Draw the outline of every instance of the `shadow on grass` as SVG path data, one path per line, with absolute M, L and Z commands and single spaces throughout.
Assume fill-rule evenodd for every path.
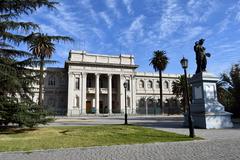
M 1 126 L 0 129 L 0 135 L 8 134 L 6 135 L 11 134 L 17 134 L 26 132 L 33 131 L 37 130 L 37 128 L 19 128 L 14 126 L 14 127 L 5 126 Z

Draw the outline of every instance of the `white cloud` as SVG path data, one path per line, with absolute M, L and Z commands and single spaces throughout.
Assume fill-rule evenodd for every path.
M 49 25 L 41 24 L 40 25 L 40 31 L 44 33 L 46 33 L 50 35 L 59 35 L 61 34 L 57 31 L 55 27 Z
M 235 21 L 240 22 L 240 0 L 239 1 L 227 10 L 227 12 L 226 12 L 229 16 L 230 18 L 230 14 L 234 19 Z
M 114 14 L 119 18 L 121 15 L 117 8 L 117 1 L 115 0 L 107 0 L 105 1 L 107 6 L 108 7 L 113 10 Z
M 211 50 L 213 51 L 210 61 L 212 62 L 211 66 L 211 70 L 216 73 L 219 73 L 225 70 L 230 68 L 231 64 L 238 63 L 240 57 L 239 55 L 240 45 L 240 41 L 235 41 L 223 40 L 225 41 L 220 41 L 216 44 L 213 46 L 211 46 Z
M 119 40 L 120 40 L 120 41 L 123 45 L 127 46 L 134 42 L 135 42 L 140 39 L 138 38 L 143 38 L 144 34 L 144 26 L 143 22 L 145 18 L 145 16 L 143 15 L 139 15 L 141 16 L 136 17 L 132 22 L 130 25 L 130 27 L 124 31 L 123 32 Z
M 133 0 L 123 0 L 123 2 L 125 5 L 128 13 L 131 14 L 133 13 L 132 6 L 132 4 Z
M 81 36 L 86 36 L 86 32 L 85 27 L 83 23 L 81 23 L 81 19 L 77 17 L 75 13 L 65 5 L 60 5 L 55 13 L 56 14 L 50 14 L 46 15 L 46 19 L 48 19 L 51 24 L 52 22 L 52 25 L 60 30 L 65 31 L 65 33 L 69 34 L 72 36 L 76 36 L 76 33 L 81 34 Z
M 57 10 L 54 10 L 54 12 L 49 12 L 49 10 L 42 10 L 41 15 L 44 20 L 45 21 L 43 22 L 39 22 L 36 18 L 35 22 L 39 23 L 41 27 L 41 31 L 45 32 L 52 35 L 57 35 L 68 36 L 73 37 L 75 41 L 73 46 L 72 43 L 65 43 L 67 44 L 59 43 L 62 45 L 57 45 L 58 47 L 56 53 L 57 56 L 64 57 L 64 55 L 67 56 L 68 52 L 64 52 L 58 49 L 59 48 L 66 46 L 66 50 L 71 48 L 72 47 L 77 43 L 83 41 L 87 39 L 89 35 L 89 32 L 87 27 L 85 23 L 83 23 L 84 19 L 80 19 L 82 18 L 76 15 L 78 14 L 72 10 L 72 6 L 63 3 L 58 6 Z M 45 23 L 44 22 L 47 22 L 47 24 Z
M 103 40 L 105 36 L 104 32 L 101 30 L 95 27 L 94 27 L 90 29 L 92 29 L 92 30 L 100 40 Z
M 100 12 L 99 14 L 102 19 L 104 20 L 108 27 L 109 28 L 111 28 L 113 24 L 113 23 L 109 16 L 104 12 Z
M 193 22 L 205 22 L 208 18 L 216 9 L 218 5 L 219 1 L 213 0 L 207 1 L 191 0 L 187 3 L 187 8 L 189 13 L 191 14 L 191 18 Z
M 165 38 L 170 35 L 177 31 L 179 27 L 183 26 L 188 23 L 189 23 L 189 16 L 188 16 L 183 12 L 182 8 L 178 5 L 176 0 L 168 0 L 163 8 L 162 15 L 159 22 L 158 22 L 154 25 L 154 29 L 157 30 L 159 30 L 159 34 L 160 38 Z
M 240 0 L 226 10 L 225 12 L 225 16 L 223 20 L 222 21 L 218 23 L 219 30 L 218 32 L 220 33 L 228 29 L 230 27 L 228 26 L 235 23 L 235 22 L 239 23 L 240 21 Z
M 91 4 L 90 0 L 81 0 L 80 2 L 79 0 L 79 4 L 86 8 L 89 12 L 91 16 L 95 22 L 98 22 L 98 19 L 97 14 L 93 8 L 92 4 Z
M 201 35 L 202 37 L 205 31 L 206 33 L 206 29 L 204 27 L 198 26 L 194 26 L 196 27 L 189 27 L 185 28 L 185 31 L 180 41 L 183 43 L 185 42 L 192 41 L 198 38 L 202 38 Z

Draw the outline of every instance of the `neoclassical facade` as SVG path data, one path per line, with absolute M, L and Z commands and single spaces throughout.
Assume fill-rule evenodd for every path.
M 78 116 L 88 114 L 117 114 L 124 113 L 124 109 L 126 105 L 129 114 L 154 114 L 167 113 L 170 107 L 175 107 L 174 111 L 178 108 L 176 103 L 170 103 L 170 99 L 175 97 L 172 93 L 171 87 L 173 81 L 175 81 L 179 75 L 171 74 L 163 74 L 163 95 L 164 107 L 160 109 L 158 104 L 159 94 L 159 79 L 158 74 L 152 73 L 144 73 L 135 71 L 138 66 L 134 62 L 134 57 L 130 55 L 123 55 L 117 56 L 87 53 L 84 51 L 78 51 L 70 50 L 68 59 L 65 63 L 65 68 L 47 68 L 47 72 L 44 83 L 44 104 L 47 108 L 49 110 L 57 114 L 61 114 L 71 116 Z M 124 85 L 125 81 L 127 83 L 126 92 L 126 96 Z

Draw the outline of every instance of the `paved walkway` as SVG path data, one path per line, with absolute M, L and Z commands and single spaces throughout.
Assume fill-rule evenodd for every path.
M 124 145 L 104 147 L 79 148 L 69 149 L 64 149 L 41 151 L 36 151 L 29 153 L 20 152 L 10 153 L 0 153 L 0 160 L 31 160 L 29 159 L 38 160 L 108 160 L 147 160 L 145 159 L 154 160 L 200 160 L 204 159 L 213 160 L 240 160 L 240 130 L 238 124 L 232 129 L 208 130 L 200 129 L 196 129 L 196 135 L 205 138 L 205 140 L 186 142 L 155 143 L 149 144 Z M 188 128 L 181 128 L 182 117 L 131 117 L 129 121 L 130 124 L 141 125 L 158 129 L 175 132 L 183 134 L 188 134 Z M 119 117 L 110 118 L 92 117 L 87 119 L 81 118 L 61 120 L 50 125 L 60 125 L 56 123 L 61 123 L 61 125 L 90 125 L 106 123 L 107 124 L 115 124 L 123 121 L 123 119 Z

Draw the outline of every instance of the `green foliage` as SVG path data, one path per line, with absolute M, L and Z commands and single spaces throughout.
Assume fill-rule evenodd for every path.
M 35 65 L 35 57 L 31 53 L 24 51 L 18 49 L 18 46 L 26 42 L 27 35 L 23 35 L 33 30 L 39 28 L 38 25 L 31 22 L 19 22 L 18 18 L 23 14 L 29 15 L 35 11 L 40 7 L 45 6 L 49 8 L 53 8 L 57 3 L 52 1 L 46 0 L 31 1 L 29 0 L 1 0 L 0 3 L 0 87 L 0 118 L 1 124 L 9 125 L 9 123 L 14 124 L 18 124 L 19 126 L 23 126 L 32 127 L 38 124 L 43 124 L 47 122 L 46 116 L 46 112 L 40 110 L 38 106 L 31 100 L 33 87 L 33 83 L 37 83 L 38 79 L 36 75 L 36 71 L 30 68 Z
M 7 126 L 10 123 L 18 124 L 19 127 L 29 127 L 31 128 L 36 126 L 39 124 L 45 124 L 51 121 L 53 119 L 49 118 L 47 118 L 45 117 L 49 114 L 47 112 L 42 109 L 43 108 L 30 101 L 25 101 L 21 102 L 20 103 L 18 98 L 11 98 L 5 97 L 0 105 L 1 125 L 5 124 L 3 125 Z
M 154 70 L 159 72 L 159 77 L 160 87 L 159 85 L 160 91 L 160 108 L 162 109 L 162 113 L 164 113 L 163 103 L 162 92 L 162 71 L 164 71 L 168 63 L 168 57 L 166 56 L 166 52 L 164 51 L 160 51 L 158 50 L 153 52 L 153 56 L 150 60 L 150 64 L 148 65 L 152 65 L 152 66 Z
M 150 60 L 150 65 L 152 65 L 155 71 L 164 71 L 168 63 L 168 56 L 167 58 L 166 53 L 165 51 L 161 51 L 157 50 L 158 51 L 154 51 L 153 56 Z
M 233 113 L 235 117 L 240 117 L 240 64 L 233 64 L 229 73 L 230 74 L 223 73 L 221 76 L 221 80 L 218 84 L 217 86 L 218 90 L 218 97 L 220 102 L 225 106 L 227 106 L 228 111 L 232 112 Z
M 172 91 L 175 96 L 176 94 L 176 96 L 180 101 L 180 107 L 181 109 L 185 114 L 186 110 L 187 103 L 185 96 L 186 98 L 185 93 L 185 80 L 184 75 L 180 75 L 182 76 L 179 76 L 177 80 L 172 83 Z M 191 88 L 189 85 L 188 88 L 189 97 L 191 100 Z
M 39 73 L 39 96 L 38 101 L 40 106 L 43 106 L 42 91 L 43 93 L 43 86 L 44 76 L 43 78 L 44 70 L 44 64 L 50 61 L 45 59 L 47 58 L 51 58 L 52 55 L 55 51 L 55 44 L 52 42 L 57 41 L 57 42 L 62 41 L 73 41 L 73 39 L 69 37 L 63 36 L 50 36 L 46 34 L 40 33 L 33 33 L 24 39 L 26 40 L 29 46 L 29 49 L 37 60 L 39 61 L 38 66 L 40 66 Z

